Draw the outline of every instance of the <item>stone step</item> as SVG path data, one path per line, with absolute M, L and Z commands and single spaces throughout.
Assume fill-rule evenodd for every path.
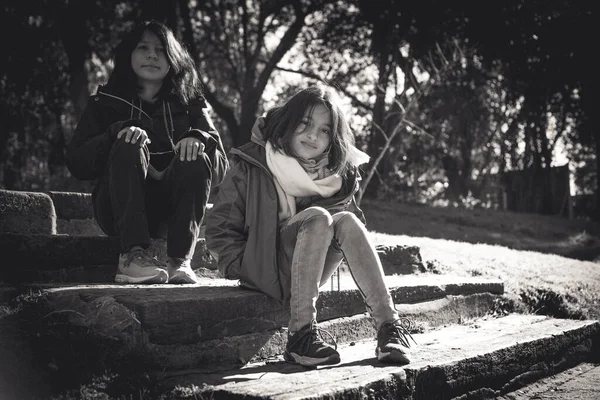
M 102 352 L 102 357 L 127 359 L 143 353 L 145 367 L 176 369 L 196 367 L 202 365 L 231 365 L 257 358 L 271 357 L 283 352 L 284 327 L 289 319 L 289 310 L 261 293 L 238 288 L 235 281 L 220 279 L 203 279 L 199 285 L 81 285 L 76 286 L 36 285 L 19 285 L 9 308 L 24 309 L 21 319 L 35 321 L 27 330 L 39 333 L 39 341 L 52 336 L 60 341 L 74 334 L 82 348 L 77 354 L 85 358 L 97 346 L 110 346 L 111 352 Z M 503 293 L 503 282 L 481 279 L 421 274 L 405 276 L 387 276 L 387 282 L 398 309 L 404 314 L 416 317 L 418 331 L 446 323 L 456 322 L 488 313 Z M 351 277 L 343 276 L 340 280 L 340 290 L 324 287 L 317 304 L 319 319 L 328 325 L 342 343 L 376 335 L 371 320 L 367 317 L 361 295 Z M 103 365 L 112 363 L 108 358 L 102 361 Z M 48 344 L 49 349 L 61 347 Z
M 0 189 L 0 214 L 2 218 L 0 222 L 0 232 L 5 232 L 27 234 L 63 234 L 75 236 L 104 236 L 104 234 L 94 219 L 94 215 L 92 203 L 92 197 L 90 193 L 52 191 L 44 192 L 20 191 Z M 207 214 L 212 208 L 212 204 L 208 204 L 206 210 Z M 201 236 L 204 236 L 204 229 L 201 229 Z
M 8 261 L 0 271 L 0 282 L 59 282 L 82 283 L 109 283 L 113 281 L 119 257 L 119 245 L 118 238 L 101 235 L 86 236 L 59 234 L 5 233 L 0 233 L 0 254 Z M 378 246 L 378 251 L 386 275 L 419 273 L 426 271 L 420 255 L 420 248 L 413 246 Z M 207 249 L 205 239 L 199 238 L 192 261 L 192 267 L 198 275 L 208 274 L 209 276 L 218 275 L 216 262 Z M 162 261 L 166 261 L 166 239 L 152 239 L 148 253 Z
M 454 324 L 413 335 L 417 345 L 412 348 L 412 362 L 404 366 L 395 366 L 378 362 L 374 357 L 376 342 L 373 338 L 340 344 L 341 364 L 308 369 L 284 362 L 280 356 L 267 361 L 248 364 L 241 368 L 215 372 L 207 372 L 201 369 L 153 374 L 148 381 L 160 382 L 155 394 L 186 393 L 190 398 L 287 400 L 318 399 L 445 399 L 462 398 L 476 399 L 491 398 L 511 392 L 530 382 L 556 373 L 589 360 L 598 360 L 596 352 L 600 343 L 600 322 L 557 319 L 541 316 L 514 314 L 498 318 L 487 317 L 460 324 Z
M 11 233 L 0 233 L 0 252 L 7 261 L 0 270 L 0 282 L 59 282 L 106 283 L 113 282 L 119 256 L 119 245 L 118 238 L 105 236 L 81 236 Z M 207 250 L 205 241 L 202 237 L 197 243 L 195 253 L 192 259 L 192 268 L 199 270 L 216 270 L 216 263 Z M 166 239 L 152 239 L 149 253 L 161 260 L 166 260 Z
M 85 193 L 52 191 L 48 192 L 16 191 L 0 189 L 0 211 L 2 218 L 0 225 L 0 232 L 6 232 L 30 234 L 77 234 L 90 235 L 103 234 L 93 218 L 93 212 L 91 194 Z
M 39 282 L 106 283 L 112 282 L 118 261 L 119 247 L 117 238 L 105 236 L 93 218 L 91 194 L 87 193 L 51 191 L 43 192 L 13 191 L 0 189 L 0 253 L 6 259 L 18 264 L 20 268 L 10 268 L 8 264 L 0 270 L 0 282 Z M 426 271 L 420 255 L 420 249 L 415 246 L 378 246 L 378 251 L 386 275 L 407 274 Z M 206 248 L 204 237 L 206 227 L 203 223 L 191 267 L 201 276 L 206 274 L 213 276 L 217 264 Z M 166 260 L 166 231 L 164 237 L 151 240 L 150 253 L 162 261 Z M 208 203 L 205 213 L 210 213 L 213 204 Z

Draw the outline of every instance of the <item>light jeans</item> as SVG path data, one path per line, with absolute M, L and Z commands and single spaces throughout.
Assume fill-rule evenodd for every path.
M 399 318 L 384 279 L 384 274 L 380 259 L 368 238 L 365 226 L 353 213 L 344 211 L 332 215 L 323 207 L 309 207 L 290 218 L 281 229 L 281 250 L 279 258 L 280 265 L 290 266 L 290 274 L 289 278 L 291 287 L 289 332 L 296 332 L 317 318 L 316 302 L 319 294 L 319 288 L 329 280 L 344 258 L 355 282 L 364 299 L 370 313 L 379 328 L 383 322 Z

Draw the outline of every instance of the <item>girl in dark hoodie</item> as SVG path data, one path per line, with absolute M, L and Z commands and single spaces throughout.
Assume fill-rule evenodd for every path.
M 360 186 L 358 166 L 370 158 L 354 146 L 354 138 L 346 120 L 330 91 L 316 87 L 310 87 L 297 93 L 283 105 L 270 110 L 255 123 L 250 143 L 232 150 L 234 164 L 220 186 L 207 222 L 207 246 L 218 262 L 218 267 L 227 279 L 239 279 L 242 286 L 262 291 L 291 308 L 285 360 L 308 366 L 339 363 L 341 357 L 334 347 L 324 342 L 316 321 L 317 311 L 315 307 L 320 287 L 326 283 L 344 259 L 378 327 L 376 354 L 379 360 L 403 364 L 409 362 L 409 320 L 398 316 L 385 282 L 381 262 L 368 237 L 363 214 L 353 197 Z
M 99 87 L 96 94 L 90 97 L 67 149 L 67 166 L 75 177 L 82 180 L 96 180 L 93 196 L 95 218 L 105 234 L 119 237 L 121 249 L 115 281 L 121 283 L 193 283 L 198 280 L 190 265 L 194 252 L 211 187 L 221 181 L 228 167 L 228 161 L 219 135 L 208 114 L 207 105 L 201 91 L 201 83 L 192 58 L 166 25 L 155 21 L 145 21 L 129 32 L 115 49 L 114 68 L 106 85 Z M 165 263 L 150 256 L 147 252 L 151 237 L 163 237 L 167 237 L 167 259 Z

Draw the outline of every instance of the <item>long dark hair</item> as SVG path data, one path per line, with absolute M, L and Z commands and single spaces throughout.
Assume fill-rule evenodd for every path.
M 291 141 L 294 132 L 301 122 L 307 109 L 311 113 L 317 105 L 324 105 L 331 113 L 333 127 L 330 132 L 329 168 L 337 173 L 343 174 L 350 166 L 349 157 L 350 147 L 354 145 L 354 137 L 347 120 L 339 105 L 336 97 L 330 89 L 319 86 L 312 86 L 296 92 L 287 102 L 281 106 L 274 107 L 267 111 L 263 133 L 264 139 L 269 140 L 274 148 L 281 150 L 291 156 L 295 156 L 291 147 Z
M 106 85 L 107 92 L 124 97 L 129 97 L 137 92 L 137 78 L 131 66 L 131 55 L 141 39 L 145 31 L 152 32 L 158 37 L 165 49 L 166 55 L 170 68 L 159 93 L 160 98 L 173 93 L 185 104 L 202 95 L 201 82 L 195 63 L 187 50 L 175 37 L 172 30 L 163 23 L 153 20 L 149 20 L 141 23 L 128 32 L 115 49 L 113 58 L 114 62 L 114 68 Z

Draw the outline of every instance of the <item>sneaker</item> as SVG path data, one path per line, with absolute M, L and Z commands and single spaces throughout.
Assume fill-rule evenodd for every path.
M 191 267 L 191 259 L 186 259 L 169 257 L 167 263 L 167 271 L 169 276 L 168 283 L 179 284 L 192 284 L 198 282 L 197 276 Z
M 416 344 L 410 332 L 412 322 L 406 318 L 400 318 L 395 320 L 386 322 L 380 327 L 377 336 L 377 343 L 376 354 L 379 361 L 400 364 L 406 364 L 410 363 L 409 338 Z
M 134 247 L 133 249 L 119 256 L 119 260 L 117 273 L 115 277 L 115 282 L 120 283 L 140 284 L 141 283 L 165 283 L 168 279 L 168 275 L 163 264 L 148 254 L 145 250 L 140 247 Z
M 312 321 L 311 323 L 292 335 L 288 335 L 288 340 L 284 356 L 284 360 L 309 367 L 324 365 L 336 364 L 340 362 L 340 355 L 337 351 L 337 345 L 334 338 L 328 331 L 318 328 L 316 321 Z M 333 342 L 334 347 L 324 342 L 322 336 L 323 332 L 327 334 Z

